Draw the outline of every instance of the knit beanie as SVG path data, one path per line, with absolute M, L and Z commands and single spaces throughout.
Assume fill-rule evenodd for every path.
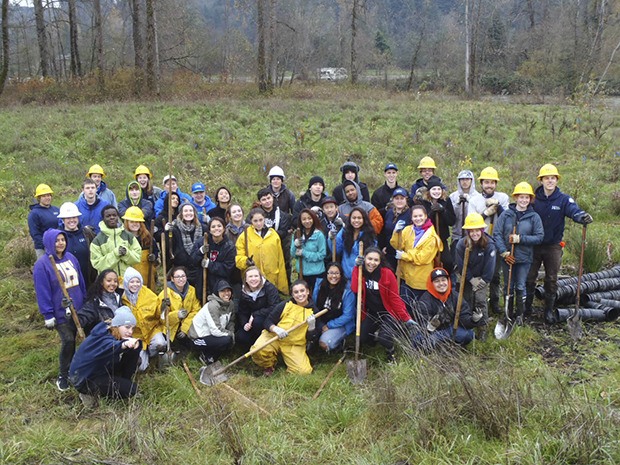
M 111 326 L 115 327 L 127 325 L 135 326 L 137 322 L 135 317 L 131 311 L 127 306 L 120 306 L 115 312 L 115 314 L 111 322 Z

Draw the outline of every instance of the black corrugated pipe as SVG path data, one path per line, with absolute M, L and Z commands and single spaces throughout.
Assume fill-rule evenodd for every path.
M 607 306 L 597 302 L 589 302 L 584 306 L 590 309 L 597 310 L 601 310 L 605 312 L 607 317 L 607 321 L 615 321 L 620 315 L 620 309 Z
M 592 293 L 583 295 L 581 299 L 582 303 L 593 301 L 594 302 L 599 302 L 603 299 L 616 300 L 620 300 L 620 290 L 611 290 L 609 291 Z
M 616 265 L 610 269 L 592 273 L 587 273 L 582 276 L 582 282 L 594 280 L 604 279 L 620 277 L 620 265 Z M 558 288 L 568 285 L 577 283 L 579 277 L 571 277 L 558 280 Z M 544 299 L 544 286 L 540 286 L 536 287 L 535 292 L 535 296 L 539 299 Z
M 606 279 L 601 279 L 593 281 L 583 282 L 581 285 L 581 295 L 617 289 L 620 289 L 620 278 L 608 278 Z M 574 303 L 577 288 L 576 284 L 572 285 L 569 285 L 559 288 L 556 294 L 556 298 L 558 303 L 567 305 Z
M 579 311 L 581 319 L 585 321 L 607 322 L 611 322 L 616 320 L 620 314 L 620 309 L 614 309 L 606 307 L 606 310 L 589 308 L 580 308 Z M 566 321 L 572 313 L 572 310 L 563 308 L 558 309 L 559 321 Z
M 601 299 L 599 303 L 604 306 L 616 309 L 620 309 L 620 300 Z

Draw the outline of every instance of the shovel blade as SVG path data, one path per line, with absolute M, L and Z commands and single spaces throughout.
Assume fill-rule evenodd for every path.
M 511 320 L 501 320 L 497 322 L 494 330 L 494 334 L 496 339 L 501 340 L 507 339 L 511 334 L 514 328 L 515 322 Z
M 158 369 L 163 370 L 178 363 L 181 358 L 180 352 L 167 351 L 169 352 L 160 352 L 159 355 L 158 365 Z
M 364 359 L 360 360 L 347 360 L 347 372 L 350 379 L 352 383 L 356 385 L 363 383 L 366 378 L 367 374 L 367 361 Z
M 221 372 L 222 366 L 219 361 L 212 364 L 204 366 L 200 369 L 200 377 L 199 379 L 202 384 L 210 386 L 225 382 L 229 379 L 225 373 Z
M 583 336 L 583 330 L 580 317 L 578 310 L 575 310 L 571 316 L 567 319 L 567 323 L 570 336 L 576 342 L 580 340 Z

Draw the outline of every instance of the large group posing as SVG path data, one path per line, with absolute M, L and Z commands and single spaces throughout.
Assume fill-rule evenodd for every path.
M 105 182 L 105 172 L 100 165 L 90 166 L 77 202 L 52 206 L 52 189 L 46 184 L 37 185 L 28 223 L 37 256 L 33 274 L 38 305 L 47 329 L 56 329 L 61 341 L 57 386 L 62 392 L 73 385 L 86 405 L 94 403 L 99 395 L 126 399 L 138 392 L 132 376 L 169 350 L 193 352 L 208 366 L 236 347 L 250 351 L 277 335 L 278 341 L 254 353 L 252 359 L 268 375 L 273 373 L 280 355 L 290 373 L 307 374 L 312 371 L 308 351 L 341 352 L 356 327 L 356 301 L 361 300 L 361 346 L 378 343 L 385 348 L 388 362 L 394 362 L 397 342 L 422 352 L 451 341 L 464 346 L 476 338 L 484 341 L 490 313 L 501 314 L 500 297 L 504 295 L 506 308 L 520 324 L 531 315 L 538 270 L 544 264 L 544 319 L 549 325 L 559 321 L 554 301 L 562 255 L 562 239 L 566 217 L 585 225 L 593 219 L 556 186 L 561 176 L 553 164 L 541 166 L 536 191 L 526 182 L 518 182 L 510 196 L 496 190 L 500 177 L 493 167 L 485 167 L 477 178 L 470 169 L 459 172 L 456 191 L 449 193 L 433 159 L 425 156 L 417 165 L 421 177 L 408 190 L 398 185 L 398 168 L 393 162 L 384 166 L 385 183 L 371 194 L 367 185 L 359 180 L 360 167 L 350 160 L 341 165 L 342 181 L 328 196 L 322 176 L 311 176 L 306 192 L 297 200 L 285 183 L 285 172 L 276 165 L 268 172 L 269 184 L 257 192 L 256 201 L 246 213 L 226 186 L 216 190 L 213 202 L 201 181 L 191 185 L 191 195 L 181 191 L 175 175 L 164 176 L 162 188 L 155 187 L 152 173 L 144 164 L 137 167 L 120 203 Z M 76 332 L 83 330 L 87 338 L 76 348 Z M 304 321 L 303 329 L 288 330 Z M 458 287 L 465 290 L 459 302 Z M 503 270 L 504 289 L 499 282 Z

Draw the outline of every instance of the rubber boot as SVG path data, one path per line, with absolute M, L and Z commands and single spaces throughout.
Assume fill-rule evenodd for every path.
M 559 320 L 557 311 L 554 308 L 556 299 L 556 295 L 547 295 L 546 293 L 544 301 L 544 314 L 545 322 L 550 325 L 558 323 Z
M 525 310 L 525 306 L 526 302 L 525 297 L 526 297 L 524 291 L 520 290 L 516 290 L 515 295 L 516 293 L 516 300 L 515 304 L 516 308 L 516 312 L 515 316 L 516 320 L 516 324 L 519 326 L 523 326 L 523 318 Z
M 526 294 L 524 307 L 523 316 L 525 318 L 529 318 L 532 314 L 532 309 L 534 297 L 535 288 L 531 288 L 531 290 L 529 286 L 526 290 Z

